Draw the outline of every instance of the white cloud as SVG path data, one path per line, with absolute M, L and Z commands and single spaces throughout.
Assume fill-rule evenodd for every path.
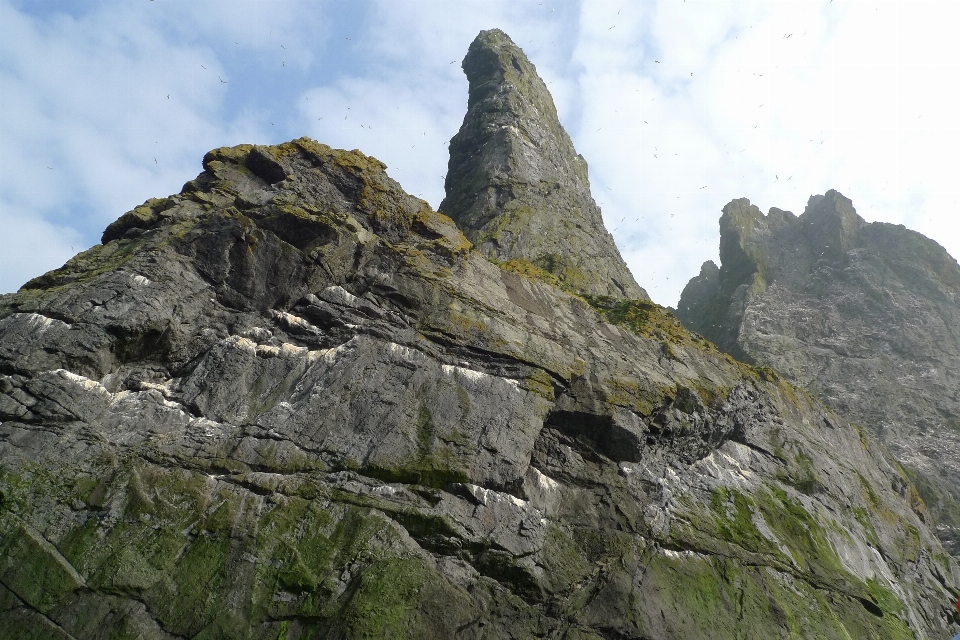
M 153 12 L 122 3 L 102 3 L 79 17 L 61 13 L 38 17 L 19 12 L 8 3 L 0 3 L 0 18 L 4 37 L 0 39 L 0 85 L 3 97 L 0 125 L 0 214 L 5 219 L 4 240 L 11 245 L 33 247 L 32 259 L 23 260 L 23 252 L 0 252 L 3 291 L 16 289 L 22 282 L 62 263 L 64 243 L 52 240 L 57 237 L 68 238 L 78 251 L 98 241 L 103 228 L 125 211 L 151 197 L 172 194 L 199 172 L 202 155 L 210 148 L 265 138 L 262 126 L 243 114 L 228 117 L 225 107 L 229 77 L 220 54 L 205 42 L 208 29 L 195 32 L 181 41 L 163 28 L 165 22 L 189 22 L 189 5 L 204 20 L 224 13 L 225 3 L 171 4 Z M 263 30 L 281 29 L 294 18 L 284 11 L 267 12 L 261 4 L 259 14 L 242 20 L 228 18 L 219 33 L 221 39 L 246 36 L 259 19 Z
M 76 253 L 85 248 L 80 233 L 68 227 L 56 226 L 39 219 L 0 210 L 0 229 L 5 230 L 0 236 L 0 256 L 3 256 L 3 265 L 9 267 L 0 270 L 0 292 L 15 291 L 29 279 L 60 266 Z
M 308 92 L 300 102 L 299 108 L 306 121 L 307 135 L 337 148 L 358 149 L 368 155 L 374 156 L 388 165 L 387 172 L 409 192 L 426 200 L 436 209 L 443 197 L 443 180 L 447 166 L 447 140 L 459 125 L 462 114 L 440 101 L 425 106 L 423 96 L 432 94 L 425 90 L 430 83 L 422 82 L 418 89 L 396 86 L 384 81 L 348 78 L 331 87 L 319 87 Z
M 307 131 L 313 138 L 335 147 L 356 148 L 387 163 L 389 174 L 411 193 L 428 201 L 435 209 L 444 197 L 443 184 L 448 162 L 447 143 L 458 130 L 466 110 L 467 83 L 460 66 L 468 47 L 481 29 L 501 28 L 514 36 L 532 58 L 537 52 L 544 54 L 534 61 L 545 80 L 561 76 L 556 69 L 560 64 L 564 31 L 576 24 L 541 5 L 503 1 L 475 0 L 458 3 L 456 14 L 438 9 L 437 3 L 401 3 L 386 1 L 374 3 L 369 30 L 360 35 L 359 45 L 371 62 L 361 77 L 346 74 L 331 83 L 309 89 L 297 103 Z M 569 89 L 558 93 L 569 97 L 572 93 Z
M 622 13 L 615 29 L 608 29 L 618 2 L 584 2 L 581 34 L 575 54 L 583 69 L 580 79 L 583 118 L 573 136 L 591 166 L 594 192 L 632 270 L 656 301 L 674 304 L 688 278 L 698 273 L 701 260 L 716 257 L 719 210 L 734 197 L 748 197 L 763 210 L 775 206 L 801 213 L 809 196 L 834 187 L 849 196 L 865 219 L 900 222 L 942 242 L 955 255 L 960 254 L 960 229 L 949 211 L 957 211 L 954 166 L 946 160 L 960 141 L 950 112 L 958 99 L 957 88 L 947 80 L 960 70 L 959 42 L 949 34 L 946 3 L 848 2 L 696 2 L 629 5 L 639 16 Z

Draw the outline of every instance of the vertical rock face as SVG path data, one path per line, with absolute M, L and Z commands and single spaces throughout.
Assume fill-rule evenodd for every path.
M 766 217 L 746 199 L 735 200 L 725 207 L 720 222 L 720 268 L 709 261 L 684 290 L 677 313 L 683 322 L 741 359 L 774 367 L 794 381 L 819 393 L 830 405 L 879 434 L 915 478 L 942 539 L 954 555 L 960 554 L 960 266 L 939 244 L 901 226 L 865 222 L 855 211 L 850 200 L 833 190 L 811 198 L 801 217 L 773 208 Z
M 462 65 L 469 81 L 468 110 L 461 128 L 451 141 L 449 168 L 445 184 L 446 196 L 439 210 L 453 218 L 464 233 L 485 255 L 499 261 L 523 259 L 555 275 L 568 289 L 582 293 L 648 300 L 646 292 L 637 284 L 620 255 L 611 235 L 605 230 L 599 209 L 591 196 L 586 161 L 576 153 L 571 140 L 560 123 L 551 95 L 522 50 L 501 30 L 482 31 L 471 45 Z

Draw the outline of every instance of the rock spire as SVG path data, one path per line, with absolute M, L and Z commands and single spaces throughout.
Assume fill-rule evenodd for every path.
M 460 131 L 451 139 L 449 167 L 445 185 L 446 196 L 439 209 L 454 219 L 468 238 L 488 257 L 502 261 L 524 259 L 556 276 L 564 285 L 575 292 L 635 299 L 650 299 L 636 282 L 619 253 L 612 236 L 605 230 L 600 211 L 591 196 L 586 163 L 561 125 L 551 95 L 524 52 L 503 32 L 496 29 L 481 32 L 470 46 L 462 65 L 469 82 L 468 109 Z

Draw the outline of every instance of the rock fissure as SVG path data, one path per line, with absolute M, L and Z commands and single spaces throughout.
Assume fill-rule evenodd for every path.
M 0 585 L 12 594 L 18 601 L 21 605 L 27 608 L 33 613 L 39 616 L 48 624 L 61 633 L 63 637 L 69 640 L 78 640 L 74 636 L 69 633 L 46 614 L 33 606 L 25 600 L 0 578 Z

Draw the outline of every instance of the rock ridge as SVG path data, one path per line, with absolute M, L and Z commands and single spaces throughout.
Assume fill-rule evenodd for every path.
M 720 268 L 708 261 L 682 292 L 677 315 L 685 324 L 742 360 L 775 368 L 795 382 L 814 391 L 835 409 L 878 434 L 912 473 L 944 542 L 955 556 L 960 549 L 960 266 L 939 244 L 900 225 L 863 221 L 848 198 L 834 190 L 810 198 L 802 216 L 774 208 L 765 216 L 745 198 L 725 205 L 720 221 Z

